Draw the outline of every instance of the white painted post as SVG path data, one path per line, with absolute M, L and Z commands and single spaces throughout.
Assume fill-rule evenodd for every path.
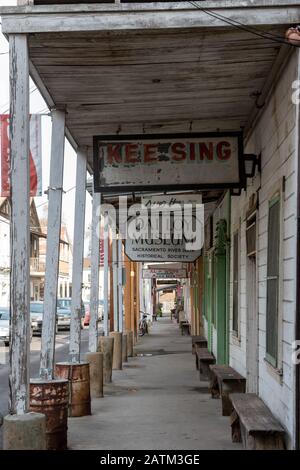
M 89 330 L 89 352 L 97 352 L 98 344 L 98 320 L 99 298 L 99 274 L 100 252 L 100 207 L 101 197 L 100 193 L 93 192 L 92 222 L 91 247 L 91 280 L 90 303 L 90 313 L 91 311 Z
M 48 213 L 47 236 L 46 268 L 45 275 L 44 307 L 41 346 L 40 375 L 41 379 L 50 380 L 54 378 L 55 335 L 56 325 L 57 295 L 59 267 L 59 254 L 60 240 L 63 181 L 64 155 L 65 123 L 65 112 L 57 109 L 52 111 L 52 133 L 51 148 L 50 171 L 50 182 L 48 190 Z
M 119 310 L 119 321 L 118 325 L 119 327 L 118 331 L 123 333 L 123 279 L 123 257 L 122 244 L 122 240 L 121 236 L 119 236 L 118 243 L 118 288 Z
M 118 271 L 117 250 L 117 241 L 115 237 L 117 235 L 114 235 L 112 241 L 112 249 L 113 277 L 113 299 L 114 321 L 114 331 L 119 331 L 118 324 Z
M 80 350 L 82 307 L 82 280 L 83 266 L 84 244 L 85 220 L 86 185 L 86 176 L 87 156 L 85 151 L 80 147 L 77 152 L 76 183 L 75 208 L 74 230 L 73 245 L 73 259 L 72 282 L 71 322 L 70 331 L 70 346 L 69 353 L 71 362 L 80 362 Z
M 10 292 L 11 333 L 9 382 L 10 392 L 10 413 L 19 415 L 27 412 L 29 404 L 29 372 L 30 318 L 29 302 L 30 282 L 29 260 L 30 244 L 29 186 L 29 64 L 27 36 L 23 34 L 17 34 L 9 36 L 10 64 L 10 172 L 11 196 L 11 259 Z
M 104 306 L 104 320 L 103 318 L 104 326 L 104 332 L 105 336 L 109 336 L 108 314 L 108 293 L 109 277 L 108 254 L 108 232 L 109 228 L 108 223 L 108 215 L 106 212 L 104 215 L 104 248 L 103 246 L 104 254 L 104 284 L 103 288 Z

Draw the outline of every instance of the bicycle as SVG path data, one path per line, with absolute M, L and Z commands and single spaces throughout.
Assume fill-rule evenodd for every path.
M 149 332 L 147 318 L 147 314 L 145 312 L 141 311 L 139 312 L 143 314 L 143 315 L 141 319 L 140 318 L 139 327 L 139 336 L 143 336 L 147 333 L 148 334 Z

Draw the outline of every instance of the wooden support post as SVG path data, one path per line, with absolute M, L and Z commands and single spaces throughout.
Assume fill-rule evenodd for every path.
M 130 261 L 130 290 L 131 294 L 130 301 L 130 320 L 131 328 L 134 333 L 134 342 L 135 342 L 137 338 L 136 334 L 135 321 L 135 292 L 134 285 L 135 287 L 134 280 L 135 274 L 134 267 L 134 263 Z
M 114 331 L 114 300 L 113 279 L 113 268 L 112 245 L 111 232 L 111 228 L 109 231 L 110 238 L 109 236 L 109 302 L 109 308 L 110 306 L 109 313 L 109 329 L 110 331 Z
M 118 296 L 118 270 L 117 249 L 117 241 L 115 233 L 112 238 L 112 268 L 113 276 L 112 280 L 113 284 L 113 309 L 114 327 L 114 331 L 119 331 L 118 322 L 119 318 L 118 317 L 118 303 L 119 305 Z
M 131 263 L 128 257 L 125 254 L 124 258 L 125 266 L 125 275 L 126 281 L 125 279 L 124 296 L 124 300 L 125 320 L 125 329 L 129 331 L 133 331 L 131 324 Z
M 29 405 L 29 361 L 30 327 L 29 295 L 30 289 L 29 257 L 30 249 L 29 180 L 29 63 L 27 35 L 17 34 L 9 36 L 10 66 L 10 172 L 11 196 L 11 259 L 10 292 L 11 335 L 9 384 L 10 390 L 10 413 L 19 415 L 27 412 Z
M 104 248 L 103 246 L 104 252 L 104 284 L 103 288 L 104 306 L 104 336 L 108 336 L 109 332 L 108 317 L 108 301 L 109 289 L 108 290 L 109 283 L 108 285 L 109 279 L 108 281 L 109 274 L 108 255 L 109 247 L 108 232 L 109 228 L 108 223 L 108 215 L 106 212 L 104 215 Z
M 99 298 L 99 275 L 100 253 L 100 206 L 101 198 L 100 193 L 93 192 L 92 222 L 91 247 L 91 282 L 90 305 L 90 313 L 91 311 L 89 330 L 89 352 L 97 352 L 98 344 L 98 320 Z
M 59 269 L 59 253 L 60 239 L 63 180 L 64 156 L 65 122 L 65 112 L 60 110 L 52 110 L 52 134 L 51 147 L 50 170 L 50 179 L 48 191 L 48 213 L 47 236 L 46 266 L 45 277 L 44 302 L 43 323 L 41 343 L 40 377 L 46 380 L 54 379 L 55 334 L 56 326 L 57 296 L 57 288 Z
M 118 324 L 119 328 L 118 330 L 119 332 L 123 332 L 123 246 L 121 236 L 118 240 L 118 292 L 119 308 L 118 306 L 119 314 L 119 320 Z
M 134 264 L 135 270 L 135 275 L 134 279 L 135 281 L 135 326 L 136 336 L 138 336 L 139 325 L 140 317 L 140 305 L 139 286 L 139 263 L 135 262 Z
M 70 361 L 76 363 L 80 362 L 80 351 L 82 304 L 82 279 L 83 265 L 84 243 L 85 217 L 86 187 L 86 171 L 87 159 L 86 152 L 80 148 L 77 153 L 76 182 L 75 211 L 73 244 L 74 248 L 73 255 L 72 288 L 71 320 L 70 333 Z

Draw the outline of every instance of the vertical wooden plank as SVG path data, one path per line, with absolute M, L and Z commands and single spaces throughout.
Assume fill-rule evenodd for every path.
M 109 253 L 108 257 L 109 269 L 109 331 L 114 331 L 114 307 L 113 276 L 113 266 L 112 247 L 111 228 L 109 228 Z
M 50 171 L 50 181 L 48 191 L 48 214 L 47 237 L 46 265 L 45 278 L 44 305 L 43 323 L 41 343 L 40 377 L 44 379 L 54 379 L 55 336 L 56 322 L 57 298 L 57 291 L 59 268 L 59 256 L 61 221 L 62 195 L 64 159 L 65 119 L 65 112 L 60 110 L 52 110 L 52 133 L 51 148 Z
M 108 223 L 108 215 L 106 212 L 104 215 L 104 248 L 103 246 L 104 252 L 104 284 L 103 288 L 104 304 L 104 336 L 108 336 L 109 332 L 108 317 L 108 302 L 109 288 L 108 290 L 109 282 L 109 270 L 108 255 L 109 247 L 108 232 L 109 228 Z
M 89 352 L 97 352 L 98 340 L 98 319 L 99 297 L 99 275 L 100 253 L 100 204 L 101 198 L 100 193 L 93 192 L 92 222 L 91 247 L 91 282 L 90 305 L 90 311 L 91 313 L 89 329 Z
M 136 341 L 136 337 L 135 318 L 135 292 L 134 285 L 135 287 L 134 280 L 135 273 L 134 268 L 134 263 L 130 261 L 130 289 L 131 295 L 130 300 L 131 300 L 130 304 L 130 308 L 131 328 L 134 333 L 134 337 Z
M 118 312 L 119 314 L 118 331 L 123 332 L 123 246 L 121 236 L 118 240 L 118 297 L 119 303 Z
M 119 331 L 118 322 L 119 321 L 118 314 L 118 306 L 119 302 L 118 297 L 118 270 L 117 249 L 117 239 L 113 235 L 112 242 L 112 260 L 113 282 L 113 305 L 114 327 L 114 331 Z
M 71 323 L 70 330 L 70 358 L 71 362 L 80 362 L 80 357 L 81 322 L 82 292 L 82 279 L 83 265 L 84 243 L 85 219 L 86 185 L 86 169 L 87 161 L 86 152 L 81 148 L 79 148 L 77 154 L 76 183 L 75 208 L 74 230 L 73 245 L 73 260 L 72 283 Z
M 128 330 L 132 330 L 131 323 L 131 263 L 129 259 L 126 255 L 124 255 L 125 273 L 124 299 L 124 303 L 125 323 L 125 329 Z
M 10 395 L 10 414 L 23 414 L 28 411 L 29 399 L 29 367 L 30 323 L 29 300 L 30 285 L 29 262 L 30 242 L 29 189 L 29 64 L 27 36 L 18 34 L 9 36 L 10 64 L 10 148 L 11 170 L 10 176 L 11 192 L 11 231 L 10 235 L 11 245 L 10 303 L 11 322 L 10 369 L 9 377 Z

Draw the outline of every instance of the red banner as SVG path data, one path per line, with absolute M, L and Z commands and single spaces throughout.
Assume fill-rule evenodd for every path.
M 42 162 L 41 139 L 41 116 L 37 114 L 32 114 L 30 117 L 30 153 L 29 157 L 30 167 L 30 196 L 33 197 L 42 195 Z M 0 115 L 0 145 L 1 167 L 1 197 L 10 197 L 10 151 L 9 128 L 9 115 Z

